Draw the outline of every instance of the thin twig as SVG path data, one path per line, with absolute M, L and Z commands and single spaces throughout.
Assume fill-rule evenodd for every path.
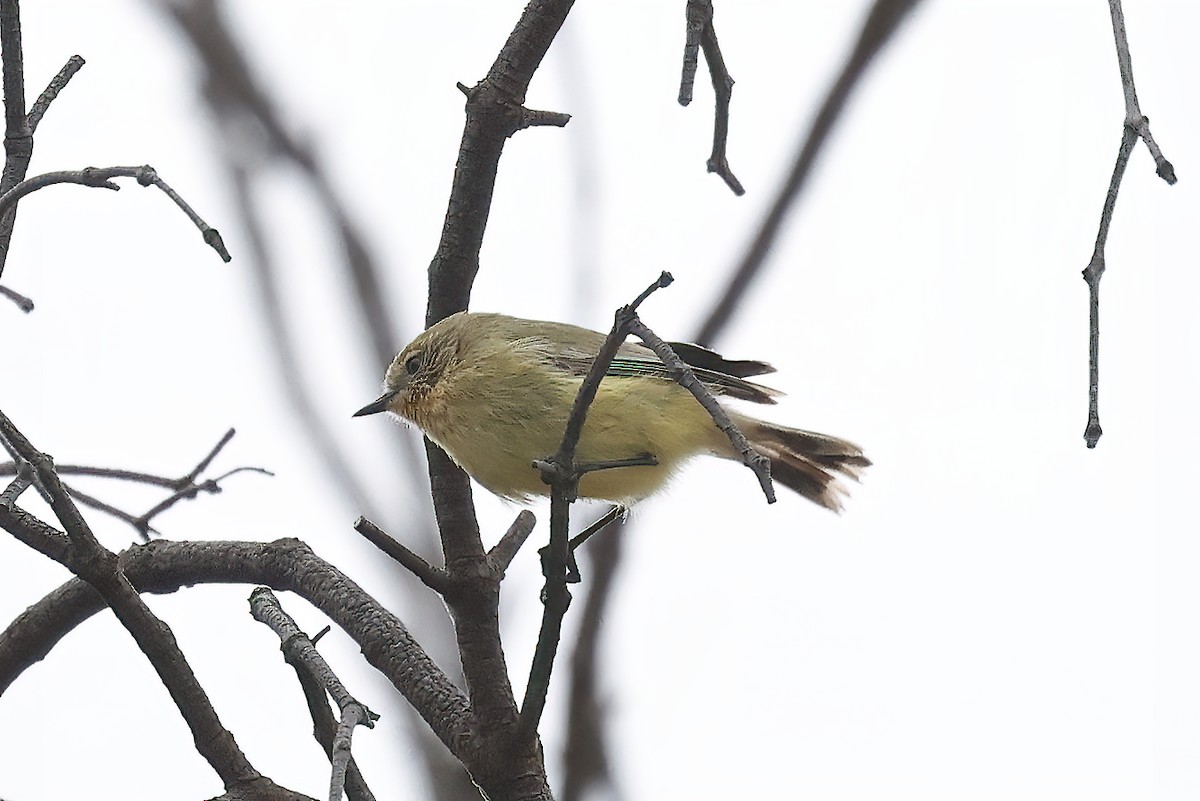
M 332 757 L 334 740 L 338 724 L 331 712 L 326 691 L 311 673 L 296 665 L 292 665 L 314 724 L 313 735 L 328 757 Z M 348 764 L 345 781 L 345 792 L 352 801 L 374 801 L 374 797 L 352 756 Z M 329 631 L 328 626 L 312 638 L 311 642 L 315 645 L 323 635 Z
M 701 327 L 695 342 L 710 346 L 728 322 L 753 280 L 763 267 L 788 213 L 798 197 L 822 148 L 852 93 L 874 57 L 898 29 L 901 23 L 920 0 L 875 0 L 860 32 L 858 40 L 841 72 L 827 94 L 809 130 L 804 136 L 789 176 L 780 190 L 741 262 L 735 270 L 720 300 Z
M 354 523 L 355 530 L 371 543 L 411 572 L 426 585 L 440 594 L 444 594 L 448 588 L 449 580 L 446 571 L 431 565 L 421 557 L 385 532 L 370 520 L 360 516 Z
M 725 64 L 716 35 L 713 20 L 713 6 L 711 0 L 688 0 L 686 8 L 687 26 L 683 64 L 678 102 L 686 107 L 692 100 L 695 75 L 698 64 L 698 50 L 702 47 L 709 70 L 715 96 L 713 150 L 707 162 L 707 171 L 717 173 L 738 197 L 745 193 L 743 186 L 733 173 L 728 163 L 727 152 L 730 101 L 734 82 Z
M 64 487 L 70 495 L 74 499 L 84 506 L 97 510 L 125 523 L 135 529 L 141 542 L 147 542 L 151 534 L 161 536 L 162 532 L 147 523 L 142 522 L 139 517 L 107 503 L 64 482 Z
M 49 503 L 50 498 L 48 492 L 38 481 L 35 473 L 21 456 L 16 447 L 5 438 L 0 435 L 0 445 L 12 460 L 6 467 L 11 467 L 11 470 L 0 474 L 17 476 L 23 473 L 31 478 L 32 484 L 45 502 Z
M 172 494 L 141 515 L 131 514 L 98 499 L 72 486 L 64 484 L 71 496 L 84 505 L 113 516 L 134 528 L 143 542 L 148 541 L 150 534 L 161 534 L 150 524 L 153 519 L 181 501 L 197 497 L 202 492 L 215 495 L 223 490 L 219 483 L 240 472 L 253 472 L 273 477 L 272 472 L 263 468 L 245 466 L 232 469 L 214 478 L 197 483 L 197 479 L 234 436 L 235 430 L 230 428 L 206 456 L 201 459 L 191 471 L 175 479 L 131 470 L 77 465 L 56 465 L 56 471 L 60 476 L 67 475 L 107 478 L 143 484 L 172 490 Z M 0 477 L 16 473 L 18 462 L 0 463 Z
M 225 433 L 204 458 L 187 474 L 177 481 L 177 486 L 185 486 L 194 482 L 197 477 L 209 466 L 216 457 L 232 439 L 236 433 L 236 429 L 231 427 Z
M 64 558 L 57 559 L 97 590 L 153 666 L 193 734 L 197 749 L 223 781 L 227 789 L 261 778 L 237 745 L 233 736 L 221 723 L 206 694 L 179 648 L 169 627 L 150 611 L 123 573 L 117 556 L 100 545 L 59 479 L 50 457 L 36 450 L 6 415 L 0 412 L 0 434 L 35 471 L 39 482 L 50 495 L 50 504 L 55 516 L 64 527 L 69 546 Z M 7 530 L 24 529 L 27 535 L 35 533 L 29 515 L 13 507 L 0 506 L 0 524 Z
M 550 543 L 543 551 L 543 617 L 513 741 L 515 748 L 523 748 L 534 740 L 545 705 L 555 656 L 561 636 L 562 623 L 571 599 L 567 584 L 571 577 L 573 563 L 569 541 L 569 507 L 576 498 L 579 476 L 573 459 L 590 406 L 607 371 L 628 334 L 630 321 L 635 320 L 637 307 L 657 289 L 668 286 L 673 280 L 670 273 L 664 272 L 630 304 L 617 310 L 613 327 L 596 356 L 577 393 L 557 452 L 540 471 L 551 489 Z
M 189 472 L 178 478 L 171 478 L 125 469 L 66 464 L 56 465 L 56 472 L 60 475 L 71 475 L 108 478 L 161 487 L 176 490 L 190 486 L 232 439 L 236 433 L 235 428 L 230 428 L 222 436 L 213 448 Z M 0 476 L 14 474 L 16 467 L 15 463 L 0 464 Z M 260 468 L 244 468 L 257 470 L 269 474 Z
M 536 519 L 532 512 L 526 510 L 522 510 L 498 542 L 488 551 L 487 559 L 493 571 L 502 576 L 509 566 L 517 553 L 535 527 Z
M 60 465 L 56 464 L 56 470 L 61 477 L 67 475 L 108 478 L 170 489 L 174 489 L 176 480 L 171 478 L 122 469 L 97 467 L 81 465 L 65 464 Z M 0 463 L 0 476 L 13 475 L 18 467 L 12 462 Z
M 724 409 L 707 390 L 688 365 L 683 362 L 666 343 L 638 319 L 632 319 L 627 329 L 654 351 L 667 367 L 670 373 L 681 386 L 688 390 L 705 409 L 741 455 L 744 464 L 754 472 L 768 503 L 774 503 L 776 499 L 770 475 L 770 459 L 757 452 L 728 416 Z
M 72 56 L 37 99 L 26 117 L 28 140 L 23 139 L 23 134 L 18 127 L 17 140 L 7 159 L 3 179 L 0 183 L 1 194 L 24 179 L 32 155 L 33 143 L 32 136 L 50 105 L 75 74 L 84 64 L 84 60 L 77 55 Z M 0 275 L 4 269 L 15 222 L 16 208 L 12 207 L 0 217 Z M 4 51 L 4 69 L 7 77 L 10 69 L 21 71 L 19 25 L 15 35 L 15 45 L 11 40 L 14 35 L 11 31 L 5 34 Z M 32 300 L 8 288 L 0 286 L 0 294 L 14 301 L 23 312 L 30 313 L 34 307 Z M 21 96 L 14 93 L 18 90 L 14 84 L 11 106 L 14 116 L 24 104 L 23 87 Z M 9 85 L 5 80 L 6 114 L 9 107 Z M 10 68 L 10 47 L 15 48 L 12 54 L 14 63 Z M 7 1 L 4 6 L 4 14 L 10 13 Z M 23 82 L 22 78 L 15 78 L 14 82 Z M 16 2 L 11 6 L 15 15 Z
M 372 728 L 379 717 L 351 695 L 310 640 L 283 609 L 274 593 L 268 587 L 260 587 L 251 592 L 250 603 L 252 617 L 272 629 L 280 639 L 285 659 L 298 673 L 303 672 L 315 677 L 338 706 L 341 719 L 331 747 L 331 776 L 329 794 L 330 801 L 338 801 L 342 796 L 351 755 L 350 745 L 354 726 L 362 725 Z
M 630 304 L 617 311 L 613 328 L 600 349 L 578 391 L 558 451 L 552 460 L 564 469 L 573 463 L 574 454 L 583 430 L 588 411 L 598 390 L 599 385 L 628 334 L 628 324 L 636 315 L 637 308 L 654 292 L 671 284 L 674 280 L 670 273 L 665 271 Z
M 17 305 L 20 310 L 26 313 L 32 312 L 35 307 L 34 302 L 29 298 L 4 285 L 0 285 L 0 295 L 10 300 Z M 0 255 L 5 251 L 0 250 Z
M 623 515 L 626 510 L 621 505 L 613 505 L 605 514 L 586 527 L 569 541 L 569 556 L 566 583 L 580 583 L 582 578 L 574 552 L 596 534 Z M 538 551 L 544 562 L 547 557 L 549 545 Z
M 275 476 L 272 472 L 263 468 L 255 467 L 237 467 L 219 476 L 199 483 L 193 483 L 181 488 L 165 499 L 156 504 L 148 511 L 136 519 L 135 527 L 143 534 L 143 539 L 147 541 L 150 528 L 150 520 L 169 509 L 181 500 L 192 499 L 202 492 L 210 494 L 220 493 L 223 489 L 219 482 L 235 474 L 245 472 L 252 472 L 268 476 Z
M 522 107 L 520 118 L 517 123 L 517 129 L 521 130 L 531 127 L 565 127 L 571 118 L 571 114 L 541 110 L 535 110 Z
M 31 133 L 35 132 L 43 117 L 51 104 L 74 76 L 86 63 L 80 55 L 74 55 L 69 59 L 35 101 L 27 116 L 28 125 Z
M 45 173 L 24 180 L 0 196 L 0 213 L 5 212 L 23 197 L 31 193 L 52 185 L 67 183 L 117 191 L 120 187 L 111 180 L 114 177 L 133 177 L 140 168 L 123 167 L 103 168 L 88 167 L 81 170 L 68 170 Z
M 147 166 L 143 168 L 145 172 L 138 176 L 138 182 L 143 186 L 153 185 L 166 194 L 188 217 L 201 233 L 204 242 L 216 251 L 224 262 L 229 263 L 232 258 L 226 247 L 218 230 L 208 225 L 203 219 L 182 197 L 177 191 L 159 177 L 155 170 Z
M 1104 249 L 1120 185 L 1131 154 L 1137 140 L 1137 134 L 1131 126 L 1126 126 L 1123 131 L 1121 143 L 1105 200 L 1096 241 L 1091 259 L 1082 274 L 1089 287 L 1089 411 L 1084 436 L 1088 448 L 1095 448 L 1103 432 L 1100 424 L 1098 411 L 1099 375 L 1099 300 L 1100 279 L 1105 271 L 1105 260 Z
M 225 247 L 218 231 L 207 224 L 174 189 L 159 178 L 155 170 L 148 165 L 134 167 L 121 166 L 102 168 L 88 167 L 81 170 L 56 171 L 35 176 L 20 182 L 0 196 L 0 214 L 4 213 L 26 195 L 55 184 L 73 184 L 115 190 L 121 188 L 110 179 L 120 177 L 135 178 L 141 186 L 156 186 L 167 195 L 192 221 L 201 232 L 205 242 L 216 251 L 226 263 L 232 259 Z
M 1173 165 L 1165 158 L 1150 132 L 1149 119 L 1142 114 L 1134 83 L 1128 39 L 1120 0 L 1109 0 L 1111 17 L 1125 104 L 1125 115 L 1121 142 L 1103 208 L 1096 241 L 1091 259 L 1082 274 L 1089 287 L 1089 401 L 1088 421 L 1084 433 L 1087 448 L 1095 448 L 1103 432 L 1100 424 L 1098 410 L 1099 386 L 1099 294 L 1100 280 L 1105 270 L 1104 250 L 1115 206 L 1117 195 L 1131 154 L 1139 138 L 1145 142 L 1156 164 L 1156 173 L 1171 186 L 1177 181 Z

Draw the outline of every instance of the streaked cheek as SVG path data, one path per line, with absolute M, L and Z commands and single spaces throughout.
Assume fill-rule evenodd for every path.
M 422 428 L 428 427 L 428 420 L 429 404 L 427 398 L 427 392 L 421 391 L 421 385 L 414 385 L 397 395 L 393 405 L 395 413 L 410 422 Z

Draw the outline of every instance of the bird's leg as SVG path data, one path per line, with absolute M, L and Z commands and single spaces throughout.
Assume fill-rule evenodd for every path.
M 570 583 L 577 583 L 581 582 L 581 576 L 575 556 L 575 550 L 582 545 L 589 539 L 615 521 L 622 518 L 628 513 L 628 509 L 621 505 L 612 505 L 602 516 L 571 538 L 569 542 L 566 581 Z M 545 563 L 549 553 L 549 549 L 548 546 L 539 549 L 539 555 L 543 563 L 543 573 L 547 569 Z
M 541 473 L 544 482 L 551 485 L 565 473 L 570 482 L 570 501 L 577 499 L 578 479 L 589 472 L 637 466 L 656 466 L 659 462 L 652 453 L 643 453 L 630 458 L 578 463 L 565 470 L 553 457 L 536 460 L 531 465 Z M 581 576 L 575 556 L 575 548 L 627 511 L 620 505 L 612 507 L 606 514 L 575 537 L 569 542 L 567 552 L 566 583 L 580 583 Z M 550 552 L 548 546 L 539 550 L 544 575 L 549 577 L 553 571 L 548 561 Z
M 574 553 L 576 549 L 597 533 L 618 519 L 624 518 L 628 512 L 627 508 L 621 505 L 613 505 L 605 514 L 589 525 L 569 541 L 569 552 L 571 556 L 571 565 L 575 565 L 575 582 L 579 581 L 577 565 L 574 560 Z M 571 581 L 571 569 L 569 565 L 568 572 L 568 581 Z

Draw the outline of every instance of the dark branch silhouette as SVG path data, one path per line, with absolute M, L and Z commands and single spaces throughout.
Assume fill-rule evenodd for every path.
M 314 724 L 313 735 L 328 757 L 332 757 L 335 737 L 338 725 L 330 709 L 326 691 L 312 673 L 289 661 L 295 671 Z M 374 801 L 374 796 L 367 785 L 355 760 L 352 756 L 348 761 L 344 783 L 346 795 L 353 801 Z M 331 627 L 327 626 L 311 639 L 314 645 L 329 631 Z
M 367 662 L 385 676 L 425 721 L 457 758 L 468 760 L 474 722 L 466 696 L 432 661 L 401 621 L 345 575 L 319 557 L 303 542 L 291 538 L 272 542 L 177 542 L 157 540 L 125 550 L 118 556 L 124 575 L 139 592 L 170 593 L 187 586 L 206 583 L 263 585 L 297 594 L 325 614 L 359 645 Z M 0 635 L 0 694 L 27 668 L 44 658 L 62 637 L 106 606 L 103 598 L 82 579 L 72 579 L 23 612 Z
M 1110 9 L 1125 104 L 1125 116 L 1121 142 L 1103 207 L 1099 228 L 1092 257 L 1082 274 L 1089 287 L 1089 411 L 1084 436 L 1088 448 L 1095 448 L 1102 433 L 1098 410 L 1099 388 L 1099 294 L 1100 280 L 1105 270 L 1105 258 L 1104 251 L 1118 193 L 1130 156 L 1139 138 L 1143 140 L 1155 161 L 1157 174 L 1171 186 L 1176 182 L 1174 167 L 1164 156 L 1150 133 L 1148 118 L 1142 114 L 1135 89 L 1129 45 L 1120 0 L 1109 0 Z
M 708 66 L 715 96 L 713 150 L 706 164 L 708 171 L 719 175 L 736 195 L 741 196 L 746 192 L 728 164 L 727 153 L 730 102 L 734 83 L 725 63 L 716 35 L 713 19 L 714 10 L 711 0 L 686 0 L 687 29 L 678 102 L 684 106 L 689 105 L 693 97 L 694 82 L 698 64 L 698 51 L 702 49 Z
M 613 327 L 595 357 L 576 394 L 558 451 L 551 457 L 535 463 L 551 490 L 550 543 L 541 553 L 545 583 L 542 593 L 543 617 L 515 735 L 517 748 L 534 740 L 545 705 L 553 666 L 561 635 L 562 623 L 571 600 L 567 584 L 580 581 L 572 550 L 614 519 L 619 513 L 612 510 L 582 533 L 574 542 L 568 539 L 570 505 L 577 499 L 579 478 L 588 471 L 657 463 L 652 455 L 601 463 L 575 463 L 575 453 L 591 404 L 621 345 L 632 333 L 653 349 L 667 367 L 669 375 L 696 398 L 742 453 L 746 464 L 758 477 L 769 503 L 774 501 L 769 460 L 757 453 L 688 366 L 682 362 L 670 347 L 640 320 L 636 310 L 651 294 L 673 283 L 671 273 L 664 272 L 630 304 L 617 310 Z
M 294 620 L 283 609 L 276 596 L 268 587 L 258 587 L 250 596 L 251 613 L 254 618 L 268 626 L 280 638 L 285 660 L 300 675 L 314 678 L 338 707 L 341 717 L 328 750 L 331 763 L 331 774 L 329 796 L 330 801 L 338 801 L 343 794 L 351 761 L 351 742 L 354 728 L 360 724 L 372 729 L 379 716 L 350 694 L 329 665 L 316 649 L 315 642 L 304 635 Z
M 178 646 L 169 627 L 152 613 L 127 579 L 116 556 L 101 545 L 62 485 L 49 457 L 35 449 L 4 413 L 0 411 L 0 436 L 35 473 L 37 482 L 45 491 L 55 516 L 65 531 L 59 531 L 16 506 L 17 497 L 10 497 L 0 508 L 0 527 L 62 564 L 88 583 L 98 592 L 136 642 L 160 677 L 192 733 L 198 751 L 220 777 L 227 789 L 262 778 L 240 750 L 232 734 L 225 729 Z
M 150 533 L 161 534 L 151 524 L 153 519 L 181 501 L 193 499 L 201 493 L 215 494 L 222 491 L 221 482 L 233 475 L 244 472 L 253 472 L 269 476 L 273 475 L 269 470 L 257 467 L 237 467 L 214 478 L 199 480 L 200 476 L 235 435 L 235 430 L 231 428 L 196 466 L 183 476 L 172 478 L 131 470 L 67 464 L 55 466 L 59 476 L 75 476 L 105 478 L 152 486 L 170 490 L 171 494 L 140 515 L 135 515 L 104 502 L 64 482 L 64 486 L 72 497 L 84 505 L 106 513 L 132 526 L 142 541 L 148 541 Z M 18 474 L 24 462 L 0 463 L 0 477 Z
M 149 164 L 137 167 L 111 167 L 101 168 L 89 167 L 79 170 L 58 171 L 39 175 L 22 181 L 0 195 L 0 216 L 13 208 L 20 199 L 31 193 L 56 184 L 75 184 L 90 187 L 104 188 L 116 191 L 121 188 L 111 180 L 117 177 L 134 177 L 141 186 L 154 186 L 164 192 L 189 218 L 200 231 L 205 242 L 216 251 L 225 262 L 232 260 L 218 231 L 207 224 L 176 191 L 158 177 L 157 173 Z
M 371 543 L 400 564 L 419 579 L 428 587 L 442 595 L 447 591 L 449 578 L 446 571 L 432 566 L 418 555 L 390 536 L 375 524 L 364 517 L 359 517 L 354 524 L 355 530 Z
M 695 341 L 702 345 L 711 345 L 726 326 L 750 285 L 764 266 L 772 245 L 782 228 L 788 213 L 801 193 L 812 167 L 846 105 L 849 98 L 875 56 L 899 29 L 900 25 L 920 0 L 875 0 L 849 57 L 825 98 L 809 131 L 802 137 L 800 147 L 791 170 L 741 261 L 734 271 L 725 291 L 700 328 Z

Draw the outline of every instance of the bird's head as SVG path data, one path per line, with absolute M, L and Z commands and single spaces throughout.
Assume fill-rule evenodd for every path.
M 418 336 L 395 357 L 385 374 L 383 393 L 376 400 L 354 413 L 356 417 L 389 411 L 427 430 L 430 415 L 436 412 L 439 383 L 448 369 L 457 362 L 461 344 L 461 331 L 465 313 L 459 313 L 442 320 Z

